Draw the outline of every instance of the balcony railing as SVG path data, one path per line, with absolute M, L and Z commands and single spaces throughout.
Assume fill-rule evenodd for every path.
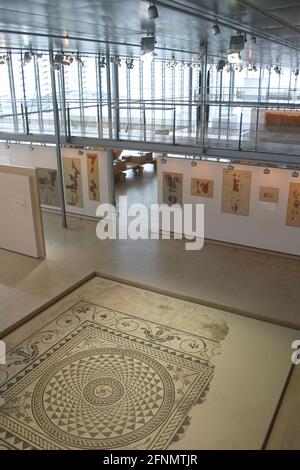
M 87 105 L 72 99 L 71 103 L 59 104 L 60 127 L 61 133 L 67 141 L 74 137 L 95 137 L 101 139 L 111 139 L 117 142 L 124 141 L 137 141 L 161 143 L 167 144 L 238 150 L 252 150 L 276 153 L 300 154 L 300 134 L 294 129 L 276 127 L 272 128 L 266 126 L 264 120 L 264 114 L 267 109 L 277 109 L 298 110 L 298 104 L 254 102 L 252 103 L 222 101 L 218 102 L 214 100 L 204 103 L 198 102 L 188 103 L 174 100 L 166 103 L 158 102 L 121 102 L 111 104 L 111 114 L 108 108 L 108 103 L 102 101 L 101 107 L 96 101 L 89 101 Z M 37 103 L 31 100 L 30 105 L 20 102 L 16 103 L 17 114 L 6 112 L 12 109 L 11 102 L 1 102 L 0 127 L 0 140 L 12 137 L 14 133 L 30 135 L 33 141 L 35 135 L 44 135 L 54 134 L 53 111 L 49 99 L 44 99 L 42 103 L 42 109 L 37 107 Z

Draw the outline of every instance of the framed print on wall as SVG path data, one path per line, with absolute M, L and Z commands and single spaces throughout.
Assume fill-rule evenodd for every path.
M 267 187 L 262 186 L 260 187 L 259 196 L 259 201 L 265 202 L 278 203 L 279 199 L 279 188 Z
M 232 170 L 224 169 L 223 172 L 222 204 L 221 207 L 222 212 L 232 214 L 245 216 L 249 216 L 250 195 L 251 185 L 251 172 L 243 170 Z
M 300 183 L 290 183 L 288 202 L 287 212 L 286 225 L 297 227 L 300 227 Z
M 194 196 L 204 197 L 209 198 L 213 198 L 214 186 L 214 181 L 212 180 L 195 178 L 191 178 L 191 195 Z
M 83 208 L 83 202 L 82 181 L 81 162 L 80 158 L 63 158 L 64 182 L 66 200 L 66 204 L 77 207 Z
M 88 188 L 89 200 L 94 201 L 100 201 L 100 197 L 99 176 L 99 172 L 98 153 L 96 152 L 87 152 L 86 154 L 87 164 L 88 184 Z
M 60 207 L 60 198 L 58 186 L 57 174 L 57 170 L 55 169 L 41 168 L 37 168 L 37 172 L 38 182 L 40 193 L 40 198 L 41 204 L 54 207 Z
M 170 206 L 173 204 L 182 204 L 183 180 L 183 175 L 178 173 L 163 172 L 163 203 L 167 204 Z

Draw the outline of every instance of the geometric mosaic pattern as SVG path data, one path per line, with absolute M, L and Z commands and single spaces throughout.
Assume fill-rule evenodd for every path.
M 210 359 L 220 348 L 219 341 L 193 335 L 134 317 L 85 301 L 81 301 L 7 353 L 7 366 L 0 366 L 0 449 L 165 449 L 182 432 L 189 411 L 193 405 L 203 400 L 214 372 Z

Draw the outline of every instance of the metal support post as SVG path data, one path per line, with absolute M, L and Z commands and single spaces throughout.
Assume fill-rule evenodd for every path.
M 57 172 L 60 197 L 61 206 L 62 224 L 63 228 L 67 228 L 67 223 L 65 203 L 64 187 L 63 178 L 63 173 L 61 152 L 60 131 L 59 119 L 59 115 L 56 91 L 55 72 L 53 65 L 53 51 L 51 50 L 49 51 L 50 65 L 50 70 L 51 82 L 52 94 L 53 112 L 55 133 L 56 145 L 56 150 L 57 164 L 58 172 Z

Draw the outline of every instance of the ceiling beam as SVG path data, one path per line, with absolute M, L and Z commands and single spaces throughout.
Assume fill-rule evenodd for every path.
M 277 23 L 289 30 L 297 34 L 300 34 L 300 28 L 284 20 L 284 19 L 277 16 L 269 12 L 258 7 L 249 1 L 247 0 L 237 0 L 237 1 L 248 9 L 266 18 L 270 19 L 276 23 Z

